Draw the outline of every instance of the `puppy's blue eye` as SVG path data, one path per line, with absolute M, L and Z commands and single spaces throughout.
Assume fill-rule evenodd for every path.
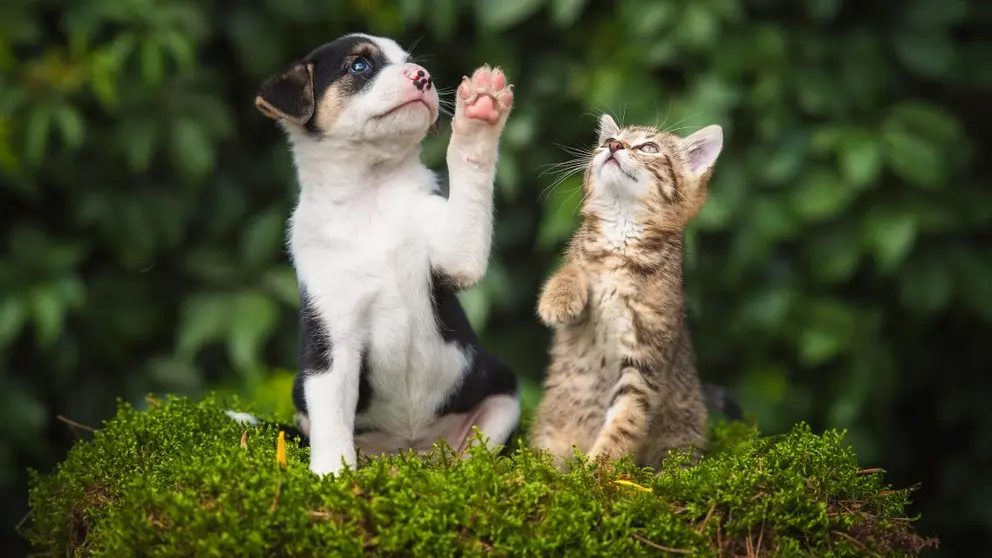
M 348 70 L 351 73 L 362 73 L 366 71 L 371 68 L 371 64 L 362 58 L 358 58 L 351 64 Z

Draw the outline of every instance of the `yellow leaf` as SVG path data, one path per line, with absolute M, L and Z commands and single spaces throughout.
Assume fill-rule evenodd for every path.
M 630 481 L 626 480 L 614 480 L 614 484 L 631 487 L 644 492 L 653 492 L 651 488 L 645 487 Z
M 284 431 L 280 431 L 278 435 L 277 444 L 276 460 L 277 464 L 283 467 L 286 467 L 288 463 L 287 461 L 286 450 L 285 435 Z

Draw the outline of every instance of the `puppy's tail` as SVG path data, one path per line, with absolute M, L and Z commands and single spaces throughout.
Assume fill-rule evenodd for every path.
M 287 438 L 291 440 L 297 438 L 300 440 L 300 446 L 305 447 L 309 445 L 309 440 L 297 427 L 285 424 L 262 420 L 252 414 L 230 410 L 226 410 L 225 414 L 233 420 L 238 423 L 248 427 L 256 427 L 265 425 L 273 427 L 285 433 Z
M 716 413 L 721 414 L 730 420 L 739 420 L 743 419 L 743 410 L 728 388 L 712 384 L 703 384 L 702 387 L 705 404 L 710 413 Z

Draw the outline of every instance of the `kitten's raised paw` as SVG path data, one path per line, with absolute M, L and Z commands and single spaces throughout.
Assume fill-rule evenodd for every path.
M 587 301 L 586 293 L 575 288 L 571 285 L 560 282 L 552 282 L 547 286 L 540 299 L 538 306 L 538 313 L 541 320 L 547 325 L 552 327 L 575 323 L 580 317 Z
M 498 128 L 504 122 L 512 107 L 513 101 L 513 86 L 508 83 L 505 75 L 499 67 L 494 69 L 486 65 L 476 69 L 471 78 L 464 77 L 458 89 L 456 99 L 456 113 L 452 125 L 455 130 L 465 130 L 474 125 L 485 125 Z

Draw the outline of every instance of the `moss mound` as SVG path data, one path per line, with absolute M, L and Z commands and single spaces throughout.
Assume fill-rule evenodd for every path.
M 497 456 L 477 447 L 469 460 L 456 459 L 449 448 L 437 448 L 427 461 L 411 456 L 365 459 L 357 470 L 320 480 L 307 470 L 307 451 L 288 442 L 285 467 L 277 463 L 277 433 L 267 428 L 245 430 L 221 413 L 226 406 L 212 397 L 198 403 L 180 398 L 154 400 L 146 412 L 122 404 L 117 415 L 89 441 L 77 444 L 54 474 L 44 477 L 32 471 L 31 516 L 23 531 L 38 551 L 64 555 L 137 556 L 328 556 L 387 555 L 462 556 L 488 554 L 504 556 L 638 556 L 668 553 L 704 556 L 754 555 L 911 556 L 937 541 L 917 536 L 905 514 L 910 491 L 887 489 L 878 470 L 860 470 L 853 452 L 841 444 L 841 433 L 812 434 L 804 424 L 779 437 L 762 437 L 741 422 L 716 426 L 716 449 L 696 467 L 683 469 L 681 456 L 671 458 L 658 476 L 623 461 L 610 468 L 582 461 L 569 474 L 556 473 L 547 457 L 518 448 L 512 456 Z

